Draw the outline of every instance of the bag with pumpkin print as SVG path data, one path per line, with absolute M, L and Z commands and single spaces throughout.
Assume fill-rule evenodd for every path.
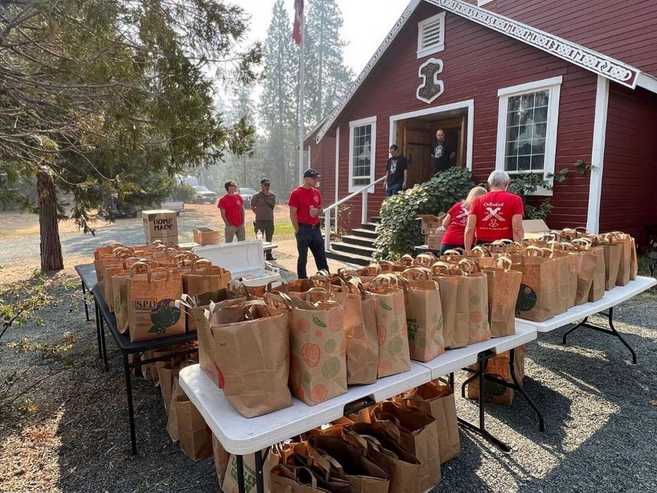
M 410 370 L 410 352 L 407 327 L 406 312 L 404 292 L 400 286 L 398 276 L 383 274 L 373 279 L 366 287 L 367 291 L 374 297 L 379 343 L 379 351 L 378 374 L 379 378 Z
M 432 360 L 445 351 L 443 333 L 444 328 L 441 301 L 438 283 L 432 279 L 432 274 L 429 269 L 416 267 L 405 270 L 402 275 L 405 280 L 403 284 L 405 295 L 406 316 L 408 329 L 410 355 L 413 360 L 426 362 Z
M 222 388 L 227 399 L 239 413 L 246 417 L 253 417 L 265 414 L 290 406 L 292 402 L 288 386 L 290 347 L 287 309 L 280 309 L 272 301 L 235 299 L 215 304 L 211 303 L 206 313 L 209 323 L 205 326 L 201 325 L 199 335 L 199 353 L 203 356 L 200 362 L 201 366 L 211 378 L 216 378 L 217 385 Z
M 308 405 L 315 405 L 347 392 L 347 338 L 343 323 L 343 307 L 331 297 L 329 292 L 320 288 L 314 288 L 302 296 L 293 298 L 282 293 L 278 295 L 288 303 L 290 310 L 289 320 L 290 338 L 290 387 L 294 395 Z
M 444 337 L 445 347 L 453 349 L 468 346 L 470 337 L 470 329 L 468 324 L 469 314 L 469 299 L 468 286 L 465 282 L 465 278 L 457 265 L 440 261 L 434 263 L 431 268 L 434 279 L 439 285 L 444 324 Z

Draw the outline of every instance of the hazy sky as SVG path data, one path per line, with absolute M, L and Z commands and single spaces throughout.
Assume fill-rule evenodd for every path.
M 344 23 L 342 33 L 343 38 L 347 43 L 345 50 L 345 62 L 358 74 L 387 34 L 408 4 L 410 0 L 336 0 L 343 14 Z M 274 0 L 230 0 L 230 2 L 244 8 L 251 16 L 250 41 L 264 40 L 271 19 Z M 293 8 L 294 0 L 285 0 L 290 19 L 292 25 Z

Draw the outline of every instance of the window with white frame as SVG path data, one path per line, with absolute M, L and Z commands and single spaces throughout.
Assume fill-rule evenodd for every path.
M 376 117 L 371 117 L 360 120 L 350 122 L 349 187 L 349 191 L 355 191 L 370 183 L 374 180 L 376 136 Z
M 417 58 L 421 58 L 437 52 L 443 51 L 444 47 L 445 29 L 445 12 L 441 13 L 423 20 L 418 23 L 418 35 Z
M 541 173 L 547 175 L 554 173 L 555 161 L 561 77 L 553 78 L 498 90 L 499 101 L 498 134 L 496 168 L 504 170 L 511 174 Z

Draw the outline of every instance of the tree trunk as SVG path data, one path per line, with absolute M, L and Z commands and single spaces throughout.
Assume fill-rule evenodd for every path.
M 37 174 L 37 191 L 40 229 L 40 242 L 41 268 L 42 272 L 58 271 L 63 269 L 63 262 L 59 232 L 58 222 L 56 188 L 49 168 L 42 165 Z

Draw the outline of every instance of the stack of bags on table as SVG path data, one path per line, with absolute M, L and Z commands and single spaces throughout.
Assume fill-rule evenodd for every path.
M 149 245 L 131 246 L 114 245 L 99 247 L 94 254 L 98 284 L 109 310 L 115 314 L 118 331 L 129 334 L 131 342 L 147 340 L 184 333 L 188 330 L 194 330 L 193 320 L 187 316 L 178 301 L 185 296 L 192 302 L 208 302 L 211 297 L 217 298 L 230 282 L 230 273 L 222 268 L 214 265 L 190 252 L 155 242 Z
M 422 493 L 431 489 L 439 483 L 441 478 L 441 465 L 456 457 L 460 452 L 460 441 L 452 390 L 444 383 L 435 380 L 398 397 L 363 410 L 359 414 L 311 431 L 296 439 L 273 447 L 266 456 L 264 463 L 264 475 L 265 491 L 275 493 Z M 236 459 L 224 451 L 217 439 L 213 441 L 218 480 L 224 493 L 238 493 Z M 247 455 L 244 459 L 246 492 L 255 493 L 255 458 Z

